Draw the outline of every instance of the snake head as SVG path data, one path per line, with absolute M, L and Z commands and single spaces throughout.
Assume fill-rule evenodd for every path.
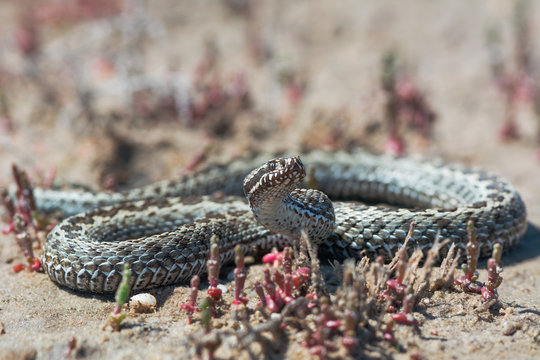
M 300 185 L 306 174 L 304 166 L 300 159 L 297 155 L 296 157 L 278 158 L 271 160 L 254 170 L 245 178 L 243 186 L 244 188 L 244 193 L 248 200 L 252 208 L 258 205 L 260 197 L 263 197 L 267 199 L 279 197 L 283 198 L 288 193 Z

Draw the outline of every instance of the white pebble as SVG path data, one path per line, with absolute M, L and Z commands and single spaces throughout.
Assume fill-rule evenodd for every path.
M 132 312 L 139 313 L 145 313 L 154 312 L 156 308 L 157 301 L 155 297 L 148 293 L 142 293 L 133 296 L 130 298 L 129 307 Z

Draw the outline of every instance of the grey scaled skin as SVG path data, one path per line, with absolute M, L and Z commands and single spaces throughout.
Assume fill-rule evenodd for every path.
M 54 282 L 76 290 L 95 293 L 114 292 L 119 284 L 124 262 L 132 267 L 132 288 L 138 290 L 188 281 L 193 275 L 205 272 L 210 239 L 214 234 L 219 237 L 220 257 L 223 263 L 234 260 L 234 246 L 240 244 L 247 253 L 263 252 L 296 240 L 301 229 L 306 229 L 311 240 L 319 244 L 319 253 L 340 259 L 382 256 L 387 259 L 392 257 L 401 245 L 413 220 L 417 225 L 407 249 L 427 250 L 431 247 L 437 234 L 463 248 L 467 241 L 467 222 L 474 221 L 482 257 L 490 253 L 494 243 L 502 243 L 505 250 L 518 242 L 526 230 L 526 209 L 518 193 L 509 183 L 497 176 L 481 171 L 439 162 L 368 154 L 362 151 L 351 153 L 313 152 L 302 156 L 302 161 L 314 167 L 318 190 L 297 189 L 305 176 L 305 169 L 299 157 L 279 158 L 267 162 L 268 154 L 250 160 L 242 159 L 219 165 L 213 165 L 179 180 L 161 182 L 126 192 L 109 194 L 96 192 L 35 189 L 37 207 L 76 215 L 66 218 L 51 231 L 44 245 L 42 260 L 45 270 Z M 388 203 L 394 207 L 373 206 L 355 202 L 360 200 L 375 203 Z M 241 196 L 243 192 L 248 197 L 249 206 Z M 202 196 L 220 191 L 220 196 Z

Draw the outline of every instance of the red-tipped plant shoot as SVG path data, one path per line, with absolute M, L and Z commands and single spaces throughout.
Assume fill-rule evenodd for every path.
M 180 308 L 188 313 L 188 324 L 192 324 L 192 314 L 200 310 L 196 305 L 198 290 L 200 283 L 200 279 L 198 275 L 194 275 L 191 280 L 190 285 L 189 303 L 180 304 Z
M 234 270 L 235 288 L 235 298 L 233 301 L 233 305 L 247 304 L 248 300 L 247 298 L 243 296 L 245 283 L 247 274 L 245 267 L 244 253 L 241 245 L 237 245 L 235 248 L 235 259 L 236 269 Z
M 213 299 L 217 302 L 221 297 L 222 290 L 218 288 L 219 275 L 220 267 L 218 238 L 216 235 L 212 235 L 211 240 L 210 257 L 207 263 L 208 277 L 210 284 L 207 294 Z

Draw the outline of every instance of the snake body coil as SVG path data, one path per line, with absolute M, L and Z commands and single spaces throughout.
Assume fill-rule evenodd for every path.
M 526 210 L 520 196 L 510 184 L 498 177 L 485 172 L 441 163 L 372 155 L 363 152 L 349 153 L 314 152 L 301 157 L 303 162 L 313 167 L 318 190 L 295 189 L 305 176 L 305 170 L 299 158 L 276 159 L 259 166 L 268 159 L 237 160 L 225 165 L 214 165 L 176 181 L 162 182 L 123 193 L 99 193 L 36 189 L 35 193 L 38 206 L 45 210 L 60 210 L 66 214 L 76 214 L 59 223 L 49 234 L 43 250 L 42 260 L 45 270 L 53 281 L 76 290 L 99 293 L 115 291 L 120 282 L 123 263 L 129 263 L 132 269 L 132 288 L 136 290 L 188 281 L 193 275 L 205 272 L 210 239 L 213 234 L 218 235 L 221 261 L 226 262 L 233 259 L 235 246 L 240 243 L 246 252 L 264 251 L 295 239 L 301 229 L 306 229 L 312 240 L 319 243 L 319 251 L 336 258 L 375 256 L 391 257 L 401 245 L 413 220 L 417 224 L 408 248 L 430 248 L 437 234 L 463 247 L 467 241 L 467 222 L 473 219 L 483 256 L 488 255 L 494 243 L 501 242 L 505 248 L 515 245 L 526 231 Z M 352 202 L 335 202 L 345 200 L 390 204 L 394 207 L 371 206 Z M 247 197 L 249 205 L 239 196 L 243 191 Z

